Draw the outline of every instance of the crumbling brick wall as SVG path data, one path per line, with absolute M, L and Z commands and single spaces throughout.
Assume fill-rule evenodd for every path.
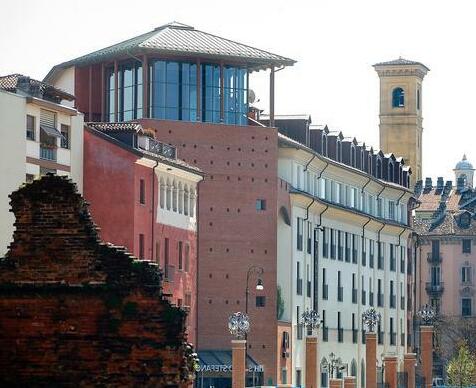
M 92 221 L 85 202 L 67 178 L 50 175 L 20 188 L 10 196 L 12 209 L 16 217 L 14 238 L 6 257 L 0 261 L 0 385 L 33 386 L 135 386 L 180 387 L 189 385 L 193 367 L 185 336 L 185 313 L 168 302 L 162 295 L 160 272 L 155 264 L 135 259 L 123 249 L 100 242 L 97 228 Z

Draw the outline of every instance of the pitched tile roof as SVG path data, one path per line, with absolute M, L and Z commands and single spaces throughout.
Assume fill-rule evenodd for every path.
M 233 59 L 243 61 L 252 69 L 268 68 L 272 66 L 287 66 L 292 65 L 297 61 L 224 38 L 198 30 L 193 27 L 180 23 L 174 22 L 159 27 L 153 30 L 138 36 L 60 64 L 54 67 L 44 79 L 49 80 L 57 68 L 63 68 L 75 65 L 83 65 L 103 61 L 121 55 L 136 55 L 142 53 L 157 53 L 217 59 Z
M 398 58 L 398 59 L 377 63 L 373 65 L 374 67 L 379 66 L 394 66 L 409 65 L 413 65 L 413 66 L 417 65 L 422 66 L 429 71 L 430 69 L 426 66 L 420 62 L 405 59 L 401 57 Z
M 45 82 L 36 80 L 24 75 L 16 73 L 4 76 L 0 76 L 0 89 L 12 92 L 16 92 L 23 82 L 27 85 L 29 90 L 23 90 L 26 92 L 36 90 L 42 95 L 44 94 L 48 94 L 60 99 L 64 99 L 72 102 L 75 98 L 74 96 L 68 93 Z

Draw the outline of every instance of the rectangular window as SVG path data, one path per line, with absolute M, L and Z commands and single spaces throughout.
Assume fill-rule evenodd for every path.
M 435 259 L 439 259 L 440 255 L 440 241 L 438 240 L 432 240 L 432 258 Z
M 164 275 L 165 279 L 169 279 L 170 275 L 171 277 L 171 272 L 169 268 L 170 267 L 169 260 L 169 240 L 170 239 L 166 238 L 164 240 Z
M 357 238 L 358 236 L 354 234 L 352 234 L 352 262 L 353 264 L 357 264 L 358 260 L 357 254 L 358 250 L 358 243 Z
M 297 290 L 296 288 L 297 295 L 302 295 L 302 281 L 300 267 L 300 262 L 297 262 L 296 265 L 296 284 Z
M 256 296 L 256 307 L 265 307 L 265 298 L 266 300 L 265 296 Z
M 70 149 L 70 128 L 68 125 L 62 124 L 61 124 L 61 136 L 62 134 L 61 143 L 61 148 L 68 149 Z
M 338 338 L 338 342 L 341 343 L 343 342 L 343 329 L 341 326 L 341 314 L 339 311 L 337 314 L 337 318 Z
M 343 232 L 339 231 L 337 231 L 338 245 L 338 260 L 341 261 L 343 260 Z
M 462 298 L 462 316 L 471 316 L 472 314 L 472 299 L 470 298 Z
M 345 260 L 346 262 L 350 262 L 351 258 L 351 249 L 350 238 L 350 234 L 347 232 L 345 232 Z
M 35 117 L 31 115 L 27 115 L 26 118 L 26 139 L 34 141 L 35 139 Z
M 323 250 L 323 256 L 324 258 L 328 258 L 329 254 L 328 240 L 327 236 L 328 232 L 326 228 L 323 228 L 322 231 Z
M 264 199 L 257 199 L 256 202 L 256 210 L 258 211 L 262 211 L 266 210 L 266 200 Z
M 395 250 L 395 246 L 392 244 L 390 244 L 390 271 L 396 272 L 396 263 Z
M 385 246 L 383 242 L 378 242 L 378 269 L 383 270 L 384 268 L 384 254 Z
M 405 247 L 402 246 L 400 249 L 400 271 L 403 275 L 405 272 Z
M 331 259 L 336 259 L 336 249 L 335 232 L 337 232 L 333 229 L 329 229 L 330 231 L 330 255 Z
M 322 336 L 323 342 L 327 342 L 328 340 L 328 329 L 326 325 L 326 310 L 323 310 L 322 313 Z
M 303 249 L 303 219 L 298 217 L 297 220 L 297 250 L 302 251 Z
M 300 307 L 298 306 L 296 306 L 296 318 L 297 334 L 297 338 L 298 340 L 302 340 L 303 336 L 303 327 L 300 323 L 301 318 L 300 311 Z
M 461 270 L 461 282 L 464 283 L 471 283 L 471 267 L 469 266 L 463 266 Z
M 391 220 L 395 220 L 395 203 L 392 201 L 388 201 L 389 219 Z
M 140 205 L 141 204 L 145 204 L 145 181 L 144 179 L 140 179 L 139 196 Z
M 179 270 L 183 270 L 183 243 L 184 242 L 180 241 L 178 243 L 178 268 Z
M 190 307 L 191 305 L 191 295 L 190 293 L 186 293 L 185 296 L 185 305 L 186 307 Z
M 374 240 L 370 240 L 370 244 L 369 261 L 369 266 L 370 268 L 374 268 L 374 252 L 375 244 Z
M 352 339 L 354 344 L 358 342 L 358 330 L 356 324 L 356 322 L 355 313 L 352 313 Z
M 323 268 L 322 271 L 322 285 L 323 289 L 322 290 L 323 296 L 323 300 L 328 300 L 328 287 L 326 279 L 326 268 Z
M 391 316 L 390 321 L 390 345 L 396 345 L 396 336 L 394 330 L 394 320 Z
M 307 222 L 307 253 L 310 254 L 312 253 L 312 224 L 311 222 Z
M 469 239 L 463 239 L 462 242 L 462 252 L 467 254 L 471 253 L 471 240 Z
M 367 239 L 363 237 L 362 238 L 362 257 L 361 262 L 362 260 L 362 266 L 366 267 L 367 255 Z
M 160 243 L 161 242 L 157 241 L 155 247 L 155 259 L 156 263 L 160 265 L 160 253 L 161 255 L 160 248 Z
M 144 234 L 139 234 L 139 257 L 142 261 L 144 258 L 144 253 L 145 247 Z
M 187 243 L 185 245 L 185 261 L 184 268 L 185 272 L 189 272 L 190 270 L 190 245 L 191 244 Z
M 338 274 L 337 295 L 337 300 L 340 302 L 344 301 L 343 300 L 343 288 L 341 284 L 341 271 L 338 271 L 337 276 Z
M 377 217 L 382 218 L 383 216 L 383 214 L 382 209 L 383 211 L 382 205 L 383 203 L 382 198 L 378 198 L 377 201 Z
M 301 370 L 297 369 L 296 370 L 296 387 L 301 388 L 302 383 Z

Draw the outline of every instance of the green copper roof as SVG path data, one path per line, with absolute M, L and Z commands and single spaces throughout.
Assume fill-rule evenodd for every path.
M 149 53 L 165 54 L 173 56 L 190 57 L 208 59 L 231 60 L 245 63 L 252 69 L 257 70 L 274 66 L 285 66 L 292 65 L 296 62 L 291 59 L 227 39 L 198 30 L 191 26 L 174 22 L 159 27 L 149 32 L 122 42 L 63 63 L 55 66 L 45 78 L 45 80 L 49 79 L 56 68 L 64 68 L 75 65 L 85 65 L 110 60 L 121 55 L 135 55 Z

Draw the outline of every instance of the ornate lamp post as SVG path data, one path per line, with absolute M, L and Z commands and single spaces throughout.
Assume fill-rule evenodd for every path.
M 381 314 L 372 307 L 365 311 L 362 315 L 362 320 L 363 324 L 367 326 L 367 331 L 365 335 L 366 349 L 366 377 L 365 386 L 368 388 L 377 388 L 377 340 L 376 336 L 375 329 L 381 319 Z
M 246 349 L 247 345 L 244 339 L 249 331 L 250 327 L 249 319 L 247 314 L 241 312 L 237 312 L 230 315 L 228 321 L 228 327 L 229 331 L 236 339 L 232 341 L 232 388 L 243 388 L 246 384 Z
M 417 313 L 417 316 L 421 319 L 423 323 L 420 327 L 420 342 L 422 370 L 425 380 L 425 387 L 429 388 L 432 386 L 433 366 L 433 322 L 436 317 L 436 313 L 434 309 L 426 303 Z
M 317 340 L 317 336 L 312 335 L 313 330 L 319 328 L 320 324 L 321 324 L 320 317 L 317 311 L 313 310 L 307 310 L 301 314 L 301 322 L 297 322 L 305 327 L 311 332 L 311 336 L 306 336 L 306 371 L 305 375 L 306 377 L 305 386 L 309 388 L 318 388 L 318 369 Z

